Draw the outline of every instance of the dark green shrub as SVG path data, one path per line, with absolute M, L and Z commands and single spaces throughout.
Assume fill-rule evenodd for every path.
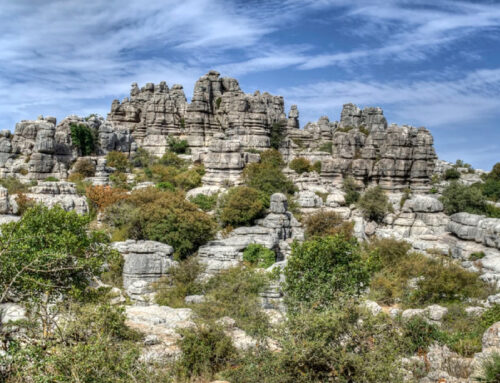
M 76 173 L 80 174 L 84 177 L 95 177 L 96 167 L 93 161 L 87 158 L 83 158 L 77 160 L 73 167 L 73 172 Z
M 146 149 L 142 148 L 138 148 L 134 155 L 133 156 L 131 162 L 134 167 L 142 168 L 146 168 L 151 165 L 155 162 L 155 159 Z
M 86 125 L 82 124 L 71 123 L 70 126 L 72 143 L 80 152 L 82 156 L 86 156 L 90 155 L 94 152 L 95 148 L 95 137 L 94 133 L 91 128 Z
M 304 303 L 322 307 L 337 299 L 339 295 L 346 295 L 357 294 L 368 282 L 368 275 L 361 258 L 359 247 L 355 239 L 347 239 L 339 234 L 335 236 L 320 237 L 300 243 L 296 242 L 292 245 L 292 252 L 284 271 L 286 279 L 284 289 L 290 302 Z
M 189 149 L 189 145 L 187 141 L 188 140 L 183 140 L 173 137 L 169 137 L 167 140 L 167 144 L 169 148 L 170 151 L 179 154 L 183 154 L 188 153 Z
M 388 212 L 392 211 L 392 207 L 385 192 L 378 186 L 367 189 L 358 202 L 359 207 L 362 212 L 365 219 L 372 220 L 380 223 Z
M 222 329 L 213 325 L 200 325 L 195 328 L 178 330 L 182 337 L 178 343 L 182 351 L 182 355 L 176 364 L 177 373 L 181 378 L 200 377 L 204 377 L 210 379 L 219 371 L 227 367 L 236 356 L 237 354 L 230 338 L 226 335 Z
M 500 200 L 500 180 L 490 179 L 488 178 L 481 187 L 483 193 L 487 198 L 491 200 L 496 201 Z
M 225 226 L 236 226 L 249 225 L 253 223 L 255 219 L 259 218 L 265 213 L 265 207 L 260 193 L 256 190 L 252 188 L 242 186 L 230 189 L 227 193 L 221 196 L 220 201 L 220 206 L 218 214 L 221 223 Z
M 476 214 L 484 214 L 485 212 L 486 201 L 484 196 L 479 188 L 464 185 L 458 182 L 451 182 L 449 186 L 445 188 L 440 199 L 443 204 L 445 213 L 449 215 L 460 212 L 466 212 Z
M 216 109 L 219 109 L 222 101 L 222 98 L 220 97 L 219 96 L 216 100 Z
M 189 169 L 178 174 L 174 178 L 174 182 L 176 186 L 185 191 L 201 186 L 202 182 L 202 177 L 197 170 L 193 168 L 194 169 Z
M 248 263 L 256 266 L 262 268 L 267 268 L 274 264 L 276 260 L 276 255 L 273 251 L 259 244 L 249 244 L 245 249 L 243 253 L 243 260 Z
M 441 340 L 442 336 L 437 326 L 428 323 L 425 319 L 419 316 L 415 316 L 403 322 L 402 331 L 403 329 L 403 338 L 405 341 L 405 346 L 406 350 L 409 354 L 413 354 L 418 351 L 423 352 L 427 350 L 430 345 L 434 342 Z
M 312 166 L 312 170 L 318 173 L 319 175 L 321 172 L 321 168 L 322 164 L 321 161 L 316 161 Z
M 321 210 L 306 217 L 304 224 L 306 229 L 305 232 L 307 238 L 311 238 L 317 236 L 324 236 L 340 234 L 347 238 L 351 237 L 353 233 L 353 223 L 343 220 L 341 216 L 334 212 Z
M 296 173 L 301 174 L 303 173 L 312 171 L 312 166 L 309 160 L 303 157 L 297 157 L 292 160 L 289 165 L 290 169 L 294 170 Z
M 176 153 L 171 151 L 168 151 L 160 158 L 159 163 L 162 165 L 167 166 L 171 166 L 179 168 L 186 166 L 186 161 L 179 157 Z
M 122 152 L 116 151 L 112 151 L 106 154 L 106 165 L 114 168 L 119 172 L 125 172 L 130 168 L 130 164 L 127 155 Z
M 155 185 L 158 189 L 165 191 L 170 191 L 174 192 L 175 190 L 175 186 L 171 183 L 166 181 L 164 182 L 160 182 Z
M 274 122 L 271 127 L 270 136 L 270 147 L 274 149 L 279 149 L 282 145 L 285 135 L 286 122 L 279 122 Z
M 453 167 L 446 170 L 443 176 L 444 179 L 447 180 L 456 180 L 460 178 L 461 174 L 457 169 Z
M 209 196 L 203 194 L 199 194 L 195 196 L 190 198 L 190 201 L 198 206 L 201 210 L 205 211 L 209 211 L 213 210 L 216 206 L 218 198 L 218 194 L 209 195 Z
M 475 252 L 470 254 L 470 260 L 475 261 L 481 259 L 485 257 L 485 253 L 481 251 L 482 252 Z
M 358 191 L 358 187 L 356 182 L 353 177 L 348 177 L 343 180 L 343 186 L 342 188 L 345 193 L 345 197 L 346 205 L 348 206 L 352 204 L 357 202 L 359 199 L 360 195 Z
M 155 283 L 154 286 L 156 291 L 155 300 L 157 304 L 176 308 L 185 307 L 186 305 L 184 300 L 186 296 L 200 294 L 202 291 L 202 286 L 198 279 L 199 276 L 203 269 L 202 265 L 194 257 L 190 257 L 178 263 L 178 265 L 171 267 L 168 271 L 169 277 L 163 279 Z

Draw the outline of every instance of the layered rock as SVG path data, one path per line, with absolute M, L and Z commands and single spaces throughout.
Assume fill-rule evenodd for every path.
M 264 218 L 257 221 L 255 226 L 247 227 L 240 227 L 234 230 L 225 238 L 220 238 L 209 242 L 205 245 L 199 248 L 198 255 L 200 262 L 205 265 L 205 273 L 208 275 L 213 275 L 221 270 L 236 266 L 242 259 L 243 252 L 249 244 L 259 244 L 276 252 L 276 260 L 280 261 L 284 259 L 288 250 L 287 243 L 294 239 L 303 239 L 303 234 L 299 223 L 287 209 L 287 199 L 283 194 L 277 193 L 271 196 L 271 200 L 270 213 Z
M 474 241 L 489 247 L 500 249 L 500 219 L 491 218 L 487 218 L 483 216 L 463 212 L 455 214 L 450 217 L 450 221 L 448 225 L 448 230 L 459 238 L 466 240 Z

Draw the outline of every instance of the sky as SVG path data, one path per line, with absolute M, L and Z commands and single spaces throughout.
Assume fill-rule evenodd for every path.
M 60 120 L 70 114 L 85 116 L 91 113 L 108 114 L 112 100 L 128 96 L 130 84 L 165 81 L 170 85 L 181 83 L 189 100 L 196 79 L 214 68 L 223 76 L 237 78 L 243 90 L 248 93 L 258 90 L 284 96 L 287 109 L 293 104 L 298 104 L 301 126 L 324 115 L 338 121 L 343 104 L 351 102 L 361 106 L 381 106 L 389 122 L 427 127 L 434 136 L 436 149 L 440 158 L 450 161 L 461 159 L 478 168 L 489 170 L 500 158 L 500 0 L 258 0 L 241 1 L 206 0 L 0 0 L 0 129 L 14 129 L 16 122 L 25 119 L 36 119 L 38 115 L 55 116 Z

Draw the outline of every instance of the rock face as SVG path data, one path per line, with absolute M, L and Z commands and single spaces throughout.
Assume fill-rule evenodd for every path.
M 85 197 L 77 194 L 74 183 L 66 182 L 39 182 L 37 185 L 30 188 L 28 193 L 26 193 L 26 197 L 38 203 L 42 203 L 46 206 L 51 207 L 57 205 L 61 206 L 65 211 L 74 211 L 80 214 L 85 214 L 89 212 L 87 201 Z
M 278 193 L 271 195 L 271 201 L 270 212 L 265 218 L 258 220 L 255 226 L 247 227 L 240 227 L 232 231 L 227 237 L 211 241 L 199 249 L 198 254 L 200 262 L 206 266 L 205 273 L 208 275 L 212 275 L 220 271 L 237 265 L 242 259 L 242 255 L 245 248 L 250 244 L 256 243 L 275 251 L 277 255 L 277 261 L 283 260 L 286 256 L 288 248 L 287 244 L 294 239 L 299 239 L 303 238 L 303 233 L 298 222 L 287 209 L 287 199 L 283 194 Z
M 474 241 L 483 245 L 495 248 L 500 249 L 500 219 L 491 218 L 487 218 L 483 216 L 466 213 L 456 213 L 450 217 L 450 221 L 448 225 L 448 230 L 459 238 L 461 239 Z
M 123 287 L 131 298 L 138 300 L 142 300 L 142 296 L 152 292 L 151 287 L 151 283 L 168 274 L 168 269 L 176 263 L 172 258 L 173 250 L 171 246 L 159 242 L 151 241 L 142 241 L 128 240 L 123 242 L 117 242 L 113 243 L 113 248 L 119 251 L 123 256 L 125 261 L 123 269 Z

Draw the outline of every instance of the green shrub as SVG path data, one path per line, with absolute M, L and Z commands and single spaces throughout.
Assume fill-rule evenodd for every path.
M 46 182 L 59 182 L 59 179 L 55 177 L 51 176 L 48 177 L 43 180 Z
M 270 147 L 274 149 L 279 149 L 282 145 L 285 135 L 286 122 L 275 122 L 271 125 L 270 136 Z
M 254 265 L 261 268 L 267 268 L 274 264 L 276 260 L 275 252 L 259 244 L 249 244 L 245 249 L 243 253 L 243 260 L 251 265 Z
M 321 172 L 321 168 L 322 164 L 321 161 L 316 161 L 312 166 L 312 170 L 318 173 L 319 175 Z
M 269 149 L 260 153 L 261 161 L 263 163 L 269 164 L 274 167 L 282 169 L 286 165 L 281 154 L 278 150 L 274 149 Z
M 357 202 L 359 199 L 360 195 L 358 191 L 358 187 L 356 182 L 353 177 L 348 177 L 343 180 L 343 186 L 342 188 L 345 193 L 345 201 L 347 206 Z
M 155 300 L 157 304 L 177 308 L 185 307 L 186 305 L 184 300 L 186 296 L 200 294 L 202 291 L 202 284 L 197 280 L 203 269 L 202 265 L 194 257 L 190 257 L 178 263 L 178 265 L 170 267 L 168 271 L 169 276 L 155 283 L 154 286 L 156 291 Z
M 151 165 L 155 162 L 155 157 L 149 153 L 146 149 L 142 148 L 138 148 L 131 160 L 131 164 L 135 167 L 142 168 L 146 168 Z
M 251 225 L 255 219 L 259 218 L 264 214 L 265 209 L 261 194 L 257 190 L 244 186 L 231 188 L 229 191 L 220 198 L 220 206 L 218 214 L 221 223 L 225 226 L 229 225 L 234 226 Z
M 180 173 L 174 177 L 174 181 L 175 185 L 185 191 L 201 186 L 202 182 L 202 177 L 196 169 L 190 169 Z
M 198 206 L 201 210 L 206 211 L 210 211 L 214 209 L 217 203 L 218 198 L 218 194 L 213 194 L 208 196 L 203 194 L 199 194 L 195 196 L 190 198 L 190 201 Z
M 195 328 L 178 330 L 182 337 L 178 342 L 183 355 L 176 363 L 176 369 L 178 376 L 182 378 L 199 377 L 210 379 L 219 371 L 227 367 L 236 356 L 237 354 L 230 338 L 224 332 L 221 328 L 213 325 L 200 325 Z
M 312 166 L 309 160 L 303 157 L 297 157 L 292 160 L 289 165 L 290 169 L 294 170 L 296 173 L 301 174 L 303 173 L 312 171 Z
M 500 354 L 494 353 L 485 361 L 484 361 L 482 366 L 483 372 L 482 376 L 475 378 L 477 382 L 490 383 L 496 383 L 500 382 Z
M 84 176 L 85 177 L 92 177 L 94 176 L 96 171 L 96 167 L 93 161 L 87 158 L 83 158 L 77 160 L 72 169 L 74 173 L 78 173 Z
M 126 189 L 130 189 L 130 185 L 128 183 L 128 178 L 127 174 L 119 171 L 116 171 L 109 176 L 109 178 L 114 188 Z
M 460 178 L 461 174 L 457 169 L 453 167 L 446 170 L 443 176 L 444 179 L 447 180 L 456 180 Z
M 304 303 L 323 307 L 339 297 L 337 296 L 356 294 L 368 283 L 368 275 L 361 258 L 359 247 L 355 239 L 347 239 L 340 235 L 316 238 L 301 243 L 295 242 L 292 246 L 292 253 L 284 270 L 285 280 L 284 289 L 290 302 Z
M 476 187 L 467 186 L 457 182 L 451 182 L 449 186 L 445 188 L 440 199 L 443 204 L 445 213 L 449 215 L 460 212 L 466 212 L 476 214 L 484 214 L 486 203 L 485 198 L 480 189 Z
M 114 168 L 119 172 L 125 172 L 130 168 L 130 164 L 127 155 L 122 152 L 118 151 L 112 151 L 106 154 L 106 165 Z
M 160 182 L 155 185 L 158 189 L 165 191 L 170 191 L 174 192 L 175 190 L 175 186 L 170 182 L 166 181 L 164 182 Z
M 310 215 L 304 221 L 306 238 L 311 238 L 317 236 L 324 236 L 340 234 L 347 238 L 352 236 L 353 232 L 353 225 L 351 222 L 345 221 L 336 212 L 320 210 L 320 211 Z
M 72 143 L 80 152 L 82 156 L 86 156 L 90 155 L 94 152 L 95 148 L 95 137 L 94 133 L 91 128 L 84 124 L 71 123 L 70 126 Z
M 367 189 L 358 202 L 359 207 L 362 212 L 365 219 L 372 220 L 377 222 L 381 222 L 384 218 L 386 214 L 392 210 L 392 206 L 389 201 L 387 196 L 383 190 L 378 186 Z
M 179 157 L 176 153 L 171 151 L 168 151 L 160 158 L 159 163 L 162 165 L 167 166 L 171 166 L 179 168 L 185 167 L 186 165 L 186 161 Z
M 322 152 L 326 152 L 332 154 L 333 150 L 333 143 L 331 142 L 326 142 L 321 145 L 318 150 Z
M 57 205 L 50 209 L 37 205 L 26 211 L 19 222 L 6 224 L 1 227 L 0 243 L 3 250 L 3 255 L 0 260 L 0 304 L 12 296 L 35 298 L 40 294 L 57 295 L 71 290 L 78 291 L 84 290 L 93 276 L 98 275 L 102 265 L 109 255 L 109 249 L 105 246 L 98 246 L 98 242 L 105 242 L 105 238 L 101 233 L 88 232 L 89 218 L 72 212 L 67 212 Z
M 499 201 L 500 199 L 500 180 L 499 180 L 488 178 L 481 186 L 483 194 L 489 199 L 495 201 Z
M 481 251 L 482 252 L 477 252 L 471 253 L 469 258 L 470 260 L 475 261 L 481 259 L 485 257 L 485 253 Z
M 11 195 L 24 192 L 28 190 L 29 185 L 22 182 L 18 179 L 14 177 L 9 177 L 1 179 L 0 180 L 0 185 L 6 188 L 10 196 Z
M 413 354 L 417 352 L 425 352 L 431 344 L 440 340 L 442 336 L 437 326 L 428 323 L 425 319 L 418 316 L 414 316 L 404 321 L 402 328 L 405 347 L 406 351 L 410 354 Z
M 184 194 L 158 190 L 154 188 L 134 190 L 127 199 L 119 202 L 106 210 L 104 220 L 114 228 L 130 227 L 129 237 L 136 239 L 146 239 L 158 241 L 169 244 L 174 248 L 176 257 L 183 258 L 195 252 L 197 248 L 212 238 L 215 232 L 216 224 L 212 218 L 198 209 L 198 207 L 185 199 Z
M 170 151 L 175 153 L 180 154 L 188 153 L 189 149 L 189 145 L 187 141 L 188 140 L 183 140 L 173 137 L 168 137 L 167 141 L 167 145 L 168 145 Z

